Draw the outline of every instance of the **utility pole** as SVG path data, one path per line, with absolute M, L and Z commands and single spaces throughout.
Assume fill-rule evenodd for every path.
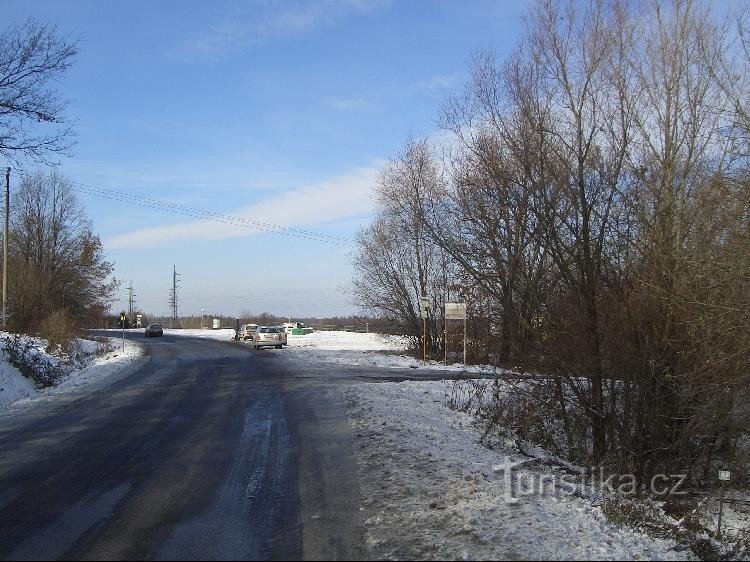
M 3 266 L 2 289 L 2 324 L 4 331 L 7 326 L 7 292 L 8 270 L 8 246 L 9 224 L 9 191 L 10 173 L 11 167 L 6 167 L 5 198 L 5 209 L 3 235 Z
M 178 283 L 179 285 L 178 278 L 179 274 L 176 273 L 176 266 L 173 266 L 173 281 L 172 288 L 170 292 L 170 306 L 172 310 L 172 319 L 173 327 L 177 328 L 178 327 Z

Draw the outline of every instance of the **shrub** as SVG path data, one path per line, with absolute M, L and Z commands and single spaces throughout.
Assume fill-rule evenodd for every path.
M 22 335 L 12 335 L 4 338 L 5 350 L 8 361 L 24 375 L 34 381 L 38 388 L 46 388 L 52 386 L 69 371 L 61 362 L 57 362 L 39 352 L 34 340 Z
M 76 339 L 79 334 L 79 330 L 75 318 L 66 311 L 67 310 L 56 310 L 43 319 L 39 326 L 39 330 L 40 336 L 50 342 L 46 350 L 50 353 L 68 353 L 72 351 Z

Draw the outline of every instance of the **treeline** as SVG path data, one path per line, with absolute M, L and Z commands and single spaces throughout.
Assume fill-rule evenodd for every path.
M 466 88 L 444 102 L 438 119 L 445 133 L 439 140 L 411 139 L 383 171 L 376 191 L 380 210 L 372 225 L 360 234 L 355 260 L 354 296 L 365 311 L 403 324 L 419 343 L 422 332 L 418 298 L 425 294 L 432 300 L 428 335 L 430 352 L 440 357 L 444 344 L 443 306 L 446 301 L 467 301 L 469 306 L 470 359 L 529 368 L 552 376 L 538 385 L 535 397 L 566 431 L 568 456 L 581 461 L 607 462 L 642 476 L 679 468 L 695 475 L 709 470 L 716 459 L 729 459 L 748 428 L 747 388 L 750 371 L 750 73 L 750 30 L 746 16 L 718 22 L 705 2 L 540 1 L 529 8 L 524 35 L 513 55 L 501 63 L 489 52 L 476 55 Z
M 152 322 L 162 323 L 166 328 L 175 325 L 180 328 L 187 329 L 211 328 L 214 319 L 219 319 L 222 328 L 234 328 L 237 322 L 241 325 L 251 323 L 259 325 L 275 326 L 283 324 L 289 321 L 290 317 L 284 317 L 265 312 L 259 313 L 244 311 L 237 317 L 228 316 L 223 314 L 215 315 L 195 315 L 181 316 L 176 323 L 170 317 L 166 317 L 144 314 L 142 320 L 143 327 Z M 399 324 L 384 319 L 359 316 L 336 316 L 334 317 L 291 317 L 292 322 L 302 322 L 307 326 L 322 330 L 344 330 L 362 332 L 374 332 L 384 334 L 402 334 L 403 330 Z M 108 328 L 109 327 L 121 327 L 119 314 L 109 314 L 96 319 L 92 325 Z M 136 317 L 130 318 L 126 316 L 126 328 L 135 328 Z
M 94 325 L 111 303 L 118 282 L 111 276 L 114 267 L 105 258 L 100 239 L 95 233 L 68 180 L 57 172 L 39 173 L 23 177 L 18 188 L 13 191 L 9 219 L 8 292 L 9 307 L 8 328 L 14 332 L 36 334 L 49 339 L 52 344 L 67 344 L 82 326 Z

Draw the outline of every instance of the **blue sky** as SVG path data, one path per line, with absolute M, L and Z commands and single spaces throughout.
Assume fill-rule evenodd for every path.
M 516 45 L 527 0 L 424 1 L 331 0 L 323 2 L 223 1 L 127 2 L 3 0 L 1 22 L 22 22 L 29 17 L 56 25 L 60 33 L 81 39 L 78 60 L 59 87 L 70 102 L 67 114 L 77 123 L 77 143 L 70 158 L 63 159 L 60 170 L 73 181 L 180 205 L 351 238 L 370 221 L 374 207 L 370 194 L 382 162 L 393 156 L 407 137 L 436 134 L 440 102 L 466 82 L 472 53 L 481 48 L 494 49 L 502 60 Z M 350 283 L 350 247 L 244 229 L 80 194 L 123 287 L 113 308 L 124 307 L 125 287 L 132 280 L 140 307 L 149 313 L 166 314 L 173 264 L 181 275 L 181 312 L 238 314 L 247 311 L 296 316 L 344 315 L 357 311 L 342 290 Z

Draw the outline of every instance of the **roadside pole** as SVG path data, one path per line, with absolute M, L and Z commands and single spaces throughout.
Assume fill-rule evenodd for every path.
M 721 539 L 721 526 L 723 511 L 723 506 L 725 486 L 725 482 L 729 481 L 731 477 L 730 471 L 719 470 L 720 490 L 720 499 L 718 519 L 717 528 L 715 536 L 716 539 Z
M 444 365 L 447 366 L 447 357 L 448 335 L 448 322 L 446 318 L 444 321 L 445 325 L 444 332 Z
M 463 359 L 464 367 L 465 367 L 467 362 L 467 358 L 466 353 L 467 355 L 467 319 L 465 314 L 464 316 L 464 336 L 463 355 Z
M 463 356 L 464 365 L 466 364 L 467 342 L 467 307 L 466 303 L 456 303 L 446 302 L 445 305 L 445 314 L 444 314 L 446 326 L 446 356 L 445 360 L 447 366 L 447 327 L 450 320 L 463 320 L 464 324 L 464 333 Z
M 427 296 L 420 296 L 420 310 L 423 321 L 423 361 L 426 365 L 427 361 L 426 359 L 427 351 L 427 320 L 429 312 L 429 300 Z
M 125 322 L 125 315 L 121 313 L 120 320 L 120 321 L 122 329 L 122 348 L 123 354 L 125 351 L 125 334 L 124 330 Z
M 9 223 L 9 185 L 11 168 L 7 166 L 6 171 L 4 214 L 3 241 L 3 266 L 2 289 L 2 325 L 4 331 L 7 326 L 7 293 L 8 271 L 8 245 Z

